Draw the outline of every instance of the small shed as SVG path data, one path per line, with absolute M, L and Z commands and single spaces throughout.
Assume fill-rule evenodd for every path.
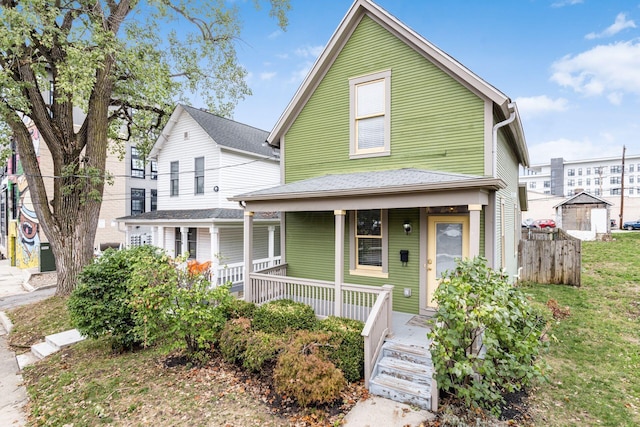
M 584 240 L 593 240 L 599 235 L 610 233 L 610 211 L 611 203 L 599 197 L 583 191 L 554 206 L 559 226 L 570 234 L 575 236 Z

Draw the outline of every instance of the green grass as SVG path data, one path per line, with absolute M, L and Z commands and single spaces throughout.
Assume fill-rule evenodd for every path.
M 571 315 L 554 323 L 550 332 L 552 340 L 548 353 L 543 357 L 551 369 L 548 374 L 549 384 L 543 384 L 533 392 L 533 400 L 537 426 L 572 426 L 596 425 L 611 426 L 640 426 L 640 256 L 640 233 L 614 233 L 615 240 L 608 242 L 582 242 L 582 287 L 572 287 L 557 285 L 529 285 L 526 290 L 538 304 L 544 305 L 550 299 L 556 300 L 561 307 L 568 307 Z

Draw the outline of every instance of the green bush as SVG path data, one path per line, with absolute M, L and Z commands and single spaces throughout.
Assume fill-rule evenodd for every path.
M 251 324 L 249 319 L 243 318 L 229 320 L 222 330 L 218 347 L 224 359 L 231 363 L 237 363 L 241 361 L 244 355 L 251 332 Z
M 460 260 L 454 270 L 446 272 L 434 296 L 438 306 L 436 325 L 428 336 L 433 340 L 431 351 L 438 383 L 441 388 L 451 391 L 470 406 L 479 406 L 498 414 L 505 393 L 515 391 L 527 386 L 535 379 L 542 377 L 542 364 L 538 357 L 542 344 L 541 339 L 545 326 L 544 318 L 534 311 L 522 291 L 509 283 L 506 276 L 487 267 L 485 258 L 478 257 L 472 260 Z
M 132 303 L 135 308 L 136 329 L 139 336 L 152 341 L 161 337 L 170 337 L 170 347 L 174 349 L 184 349 L 193 362 L 201 362 L 207 359 L 210 348 L 218 339 L 227 319 L 226 314 L 229 305 L 234 298 L 229 292 L 229 286 L 221 286 L 213 288 L 203 272 L 195 272 L 171 265 L 158 271 L 140 267 L 135 269 L 130 280 L 135 290 L 135 297 Z M 185 260 L 178 260 L 179 266 Z M 159 278 L 151 281 L 150 278 Z
M 252 322 L 253 328 L 264 332 L 276 334 L 282 334 L 289 330 L 313 329 L 316 323 L 316 318 L 313 309 L 308 305 L 287 299 L 271 301 L 256 308 L 254 314 Z
M 235 299 L 226 307 L 225 314 L 228 319 L 232 319 L 245 318 L 252 319 L 257 306 L 253 303 L 245 301 L 241 299 Z
M 87 265 L 79 275 L 78 285 L 69 298 L 68 304 L 70 317 L 76 328 L 84 335 L 94 338 L 104 335 L 110 335 L 114 349 L 131 349 L 141 344 L 142 340 L 137 335 L 135 331 L 136 321 L 134 317 L 134 311 L 130 303 L 132 296 L 132 289 L 128 280 L 139 262 L 143 259 L 153 265 L 152 269 L 168 263 L 168 258 L 156 248 L 149 246 L 142 246 L 118 251 L 111 249 L 107 250 L 91 264 Z
M 294 398 L 300 405 L 305 406 L 332 402 L 338 399 L 346 384 L 343 374 L 326 356 L 326 349 L 330 346 L 328 334 L 319 332 L 299 331 L 291 342 L 279 357 L 274 372 L 274 384 L 277 392 Z
M 318 322 L 317 329 L 321 331 L 330 332 L 330 343 L 332 346 L 328 354 L 330 359 L 343 373 L 347 381 L 354 382 L 364 378 L 364 339 L 361 334 L 364 327 L 364 323 L 360 321 L 344 318 L 331 316 Z
M 285 347 L 285 338 L 279 335 L 267 333 L 262 331 L 252 331 L 248 336 L 242 362 L 243 367 L 254 372 L 259 372 L 267 362 L 274 361 Z

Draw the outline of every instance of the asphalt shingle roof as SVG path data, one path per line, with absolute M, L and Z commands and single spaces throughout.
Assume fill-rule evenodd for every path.
M 213 114 L 190 106 L 180 105 L 209 135 L 216 143 L 226 147 L 267 156 L 273 156 L 273 149 L 265 142 L 269 132 L 241 123 L 225 118 Z
M 242 209 L 234 209 L 213 208 L 209 209 L 173 210 L 159 210 L 128 216 L 117 218 L 121 221 L 136 219 L 143 221 L 166 220 L 224 220 L 233 219 L 242 220 L 244 212 Z M 255 214 L 255 219 L 278 219 L 280 215 L 276 212 L 261 212 Z
M 408 186 L 438 184 L 464 185 L 464 183 L 487 178 L 483 176 L 423 170 L 411 168 L 404 169 L 366 172 L 360 172 L 321 176 L 244 194 L 235 196 L 234 199 L 281 195 L 288 195 L 324 192 L 328 191 L 343 192 L 369 190 L 373 191 L 381 189 Z

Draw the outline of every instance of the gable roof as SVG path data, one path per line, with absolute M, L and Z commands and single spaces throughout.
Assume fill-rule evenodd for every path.
M 154 145 L 150 153 L 150 157 L 156 157 L 158 153 L 162 148 L 182 113 L 185 112 L 191 116 L 196 122 L 209 136 L 215 143 L 223 147 L 267 157 L 275 157 L 272 147 L 265 143 L 269 132 L 248 125 L 215 115 L 206 111 L 182 104 L 178 104 L 158 139 Z
M 491 101 L 501 109 L 505 117 L 509 117 L 513 112 L 517 118 L 509 125 L 518 140 L 524 141 L 524 137 L 519 116 L 515 106 L 507 96 L 472 72 L 456 60 L 438 48 L 383 9 L 369 0 L 355 0 L 351 7 L 330 39 L 323 51 L 314 64 L 269 135 L 267 140 L 270 144 L 279 147 L 281 138 L 294 121 L 331 66 L 361 20 L 365 15 L 372 19 L 458 81 L 479 95 Z M 528 164 L 528 156 L 525 144 L 517 144 L 516 149 L 522 164 Z
M 340 197 L 375 194 L 411 193 L 417 191 L 440 191 L 450 189 L 468 188 L 500 189 L 506 186 L 503 180 L 473 175 L 431 171 L 412 168 L 366 172 L 360 172 L 320 176 L 235 196 L 228 199 L 234 201 L 249 201 L 278 199 L 323 198 L 335 196 Z
M 585 191 L 583 191 L 575 195 L 552 207 L 555 209 L 560 206 L 564 205 L 587 204 L 605 204 L 611 207 L 613 204 L 601 198 L 591 194 Z

